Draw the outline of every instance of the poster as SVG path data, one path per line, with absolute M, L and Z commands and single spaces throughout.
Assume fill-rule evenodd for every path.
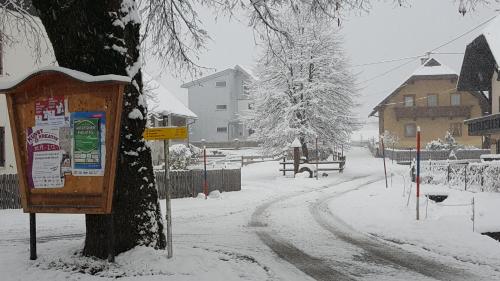
M 67 110 L 67 100 L 62 96 L 54 96 L 46 99 L 35 102 L 35 126 L 53 126 L 60 127 L 69 125 L 69 116 Z
M 28 170 L 28 183 L 31 188 L 60 188 L 64 186 L 64 177 L 61 168 L 62 154 L 60 149 L 59 134 L 59 128 L 52 126 L 46 126 L 44 127 L 35 127 L 27 129 Z
M 76 176 L 104 176 L 105 144 L 105 112 L 72 112 L 71 117 L 72 145 L 72 173 Z

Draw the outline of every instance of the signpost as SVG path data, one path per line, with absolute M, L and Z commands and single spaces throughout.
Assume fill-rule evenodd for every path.
M 171 119 L 164 115 L 164 125 L 167 127 L 150 128 L 146 128 L 143 135 L 144 139 L 151 141 L 163 140 L 164 146 L 165 168 L 165 179 L 166 205 L 167 234 L 167 242 L 168 258 L 172 258 L 173 254 L 172 237 L 172 227 L 171 204 L 170 179 L 169 174 L 169 139 L 186 139 L 188 134 L 187 131 L 187 127 L 170 127 Z
M 29 74 L 16 80 L 0 83 L 0 93 L 6 95 L 19 181 L 19 186 L 23 211 L 30 214 L 30 259 L 36 259 L 36 213 L 97 214 L 111 216 L 119 142 L 124 87 L 131 82 L 129 77 L 113 75 L 96 76 L 60 67 L 48 67 Z M 111 244 L 109 251 L 111 259 L 115 257 Z
M 417 130 L 417 134 L 416 138 L 417 144 L 416 143 L 417 149 L 416 161 L 417 166 L 416 177 L 416 220 L 419 220 L 419 207 L 420 187 L 420 136 L 420 128 L 418 125 Z

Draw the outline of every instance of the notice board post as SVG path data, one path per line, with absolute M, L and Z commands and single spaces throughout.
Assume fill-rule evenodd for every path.
M 0 93 L 6 96 L 19 180 L 19 186 L 23 211 L 30 214 L 30 259 L 36 259 L 36 213 L 97 214 L 111 214 L 112 207 L 118 151 L 124 87 L 131 82 L 129 77 L 110 75 L 95 76 L 61 67 L 47 67 L 10 81 L 0 83 Z

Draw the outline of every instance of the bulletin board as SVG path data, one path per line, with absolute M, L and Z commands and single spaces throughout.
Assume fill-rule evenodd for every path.
M 117 162 L 124 86 L 131 80 L 127 77 L 113 75 L 93 76 L 83 73 L 57 67 L 35 72 L 15 83 L 0 85 L 0 92 L 6 94 L 19 180 L 21 199 L 24 212 L 35 213 L 66 213 L 111 214 Z

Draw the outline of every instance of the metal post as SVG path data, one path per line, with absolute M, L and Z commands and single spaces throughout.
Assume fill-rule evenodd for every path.
M 475 199 L 473 196 L 472 201 L 472 216 L 473 228 L 473 232 L 475 232 Z
M 37 258 L 36 238 L 36 215 L 35 213 L 31 213 L 29 214 L 30 222 L 30 260 L 36 260 Z
M 464 170 L 465 176 L 464 180 L 465 186 L 465 192 L 467 189 L 467 165 L 469 164 L 465 164 Z
M 416 220 L 419 220 L 419 207 L 420 187 L 420 127 L 417 127 L 417 153 L 416 158 L 417 163 L 416 180 Z
M 316 162 L 316 178 L 318 181 L 319 177 L 318 179 L 319 172 L 318 168 L 319 162 L 319 156 L 318 143 L 318 139 L 316 136 L 316 159 L 317 157 Z
M 384 170 L 385 178 L 385 182 L 386 188 L 388 188 L 388 184 L 387 175 L 385 159 L 385 149 L 384 145 L 383 136 L 381 138 L 382 151 L 383 157 Z
M 108 262 L 114 262 L 115 260 L 114 240 L 114 228 L 113 215 L 111 212 L 111 214 L 107 216 L 108 224 L 108 233 L 107 238 L 108 246 L 107 244 L 108 250 Z
M 172 239 L 172 227 L 171 204 L 170 180 L 169 167 L 169 140 L 164 140 L 164 155 L 165 161 L 164 159 L 165 166 L 164 170 L 165 176 L 165 183 L 166 205 L 167 237 L 167 244 L 168 258 L 172 258 L 173 254 Z M 171 123 L 171 118 L 164 115 L 164 125 L 167 126 Z
M 204 182 L 203 191 L 205 195 L 205 199 L 207 199 L 208 194 L 208 190 L 207 173 L 207 161 L 206 148 L 204 145 Z

